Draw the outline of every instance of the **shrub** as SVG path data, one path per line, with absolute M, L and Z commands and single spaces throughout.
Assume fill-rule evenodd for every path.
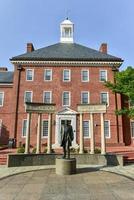
M 95 149 L 95 154 L 100 154 L 101 152 L 102 151 L 98 148 Z
M 33 154 L 37 153 L 36 152 L 36 147 L 34 147 L 32 151 Z
M 17 150 L 17 153 L 24 153 L 25 152 L 25 148 L 22 146 L 23 147 L 19 147 Z

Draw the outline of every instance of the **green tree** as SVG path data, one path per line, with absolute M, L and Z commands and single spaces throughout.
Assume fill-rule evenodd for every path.
M 105 84 L 105 86 L 112 90 L 114 93 L 118 93 L 123 95 L 127 101 L 128 102 L 121 110 L 117 110 L 116 113 L 116 114 L 121 115 L 126 114 L 129 118 L 133 118 L 134 120 L 134 68 L 133 68 L 129 66 L 126 70 L 119 72 L 118 71 L 115 75 L 115 83 L 108 81 Z

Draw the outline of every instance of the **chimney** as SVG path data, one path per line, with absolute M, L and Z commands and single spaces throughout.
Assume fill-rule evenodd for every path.
M 27 43 L 27 53 L 34 51 L 34 47 L 32 43 Z
M 100 52 L 107 54 L 107 43 L 102 43 L 99 49 Z
M 0 67 L 0 72 L 4 72 L 9 70 L 8 69 L 7 67 Z

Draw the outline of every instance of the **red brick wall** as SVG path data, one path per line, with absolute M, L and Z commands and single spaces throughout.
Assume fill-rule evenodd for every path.
M 17 140 L 17 145 L 21 141 L 25 144 L 25 139 L 21 137 L 22 133 L 22 120 L 26 118 L 24 103 L 24 91 L 33 91 L 33 102 L 43 102 L 43 91 L 52 91 L 52 95 L 53 103 L 56 103 L 56 111 L 62 110 L 62 91 L 71 91 L 71 106 L 70 108 L 77 111 L 77 104 L 79 104 L 81 100 L 81 91 L 90 91 L 90 104 L 100 103 L 100 92 L 104 91 L 109 92 L 109 105 L 107 109 L 107 113 L 105 115 L 105 120 L 110 120 L 111 130 L 111 138 L 106 140 L 108 145 L 114 145 L 118 144 L 117 137 L 117 130 L 116 123 L 117 125 L 116 118 L 114 113 L 115 107 L 115 95 L 104 86 L 103 83 L 99 82 L 99 69 L 106 69 L 108 72 L 108 80 L 113 81 L 113 73 L 111 67 L 76 67 L 55 67 L 45 66 L 47 67 L 39 66 L 23 66 L 23 70 L 21 72 L 20 88 L 19 99 L 19 105 L 18 110 L 19 114 L 18 117 Z M 31 132 L 31 143 L 34 147 L 36 143 L 37 116 L 38 115 L 32 115 Z M 98 113 L 94 117 L 94 124 L 97 124 L 97 126 L 93 128 L 95 129 L 95 134 L 96 144 L 100 144 L 100 117 Z M 81 69 L 89 69 L 90 75 L 90 81 L 86 83 L 81 82 Z M 49 82 L 44 81 L 44 70 L 45 68 L 53 70 L 53 81 Z M 63 69 L 67 69 L 71 69 L 71 82 L 63 82 L 62 75 Z M 34 69 L 34 81 L 26 81 L 26 68 Z M 121 144 L 123 143 L 122 130 L 122 121 L 120 116 L 119 121 L 119 143 Z M 79 144 L 79 117 L 78 115 L 77 126 L 77 141 Z M 53 144 L 55 141 L 55 128 L 54 123 L 52 128 L 53 132 L 53 138 L 52 136 Z M 17 82 L 17 70 L 15 70 L 14 86 Z M 90 119 L 88 115 L 84 115 L 84 119 Z M 118 96 L 118 102 L 120 107 L 120 96 Z M 42 139 L 42 143 L 46 143 L 46 139 Z M 16 94 L 16 85 L 14 88 L 14 94 Z M 84 141 L 89 145 L 89 141 L 88 139 Z M 48 117 L 44 115 L 43 118 L 47 118 Z M 55 116 L 53 116 L 53 117 L 55 121 Z
M 0 136 L 0 144 L 7 144 L 8 142 L 9 137 L 13 137 L 13 125 L 12 121 L 13 115 L 12 104 L 14 100 L 13 93 L 12 94 L 13 90 L 13 87 L 11 86 L 6 85 L 4 86 L 5 85 L 2 86 L 1 84 L 0 88 L 0 92 L 4 92 L 4 102 L 2 107 L 0 107 L 0 119 L 2 119 L 2 126 Z

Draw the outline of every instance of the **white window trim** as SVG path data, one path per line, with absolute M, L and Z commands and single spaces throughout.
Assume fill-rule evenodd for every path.
M 87 69 L 82 69 L 81 72 L 81 82 L 89 82 L 90 78 L 89 80 L 89 70 Z M 87 71 L 88 73 L 88 80 L 84 81 L 86 80 L 83 80 L 83 71 Z
M 85 137 L 83 132 L 84 140 L 85 139 L 90 139 L 91 138 L 90 129 L 91 124 L 90 123 L 91 123 L 90 120 L 82 120 L 84 121 L 82 122 L 87 121 L 89 122 L 89 136 L 87 137 L 86 135 Z
M 44 121 L 48 121 L 48 128 L 49 126 L 49 120 L 47 119 L 43 119 L 42 121 L 42 125 L 41 132 L 42 130 L 41 137 L 44 139 L 49 137 L 47 136 L 43 136 L 43 123 Z
M 100 69 L 102 70 L 99 70 L 99 80 L 100 82 L 104 82 L 107 81 L 107 70 L 106 70 Z M 101 71 L 105 71 L 106 73 L 106 80 L 104 81 L 100 79 L 101 78 L 100 73 L 101 75 Z
M 52 103 L 52 91 L 43 91 L 43 103 L 45 103 L 44 100 L 44 94 L 47 92 L 51 93 L 50 94 L 50 103 Z
M 110 120 L 103 120 L 105 121 L 103 122 L 108 121 L 109 127 L 109 137 L 105 137 L 106 139 L 110 139 L 111 137 L 111 131 L 110 124 Z
M 33 100 L 33 91 L 25 91 L 24 94 L 24 105 L 25 103 L 26 92 L 31 92 L 31 103 Z
M 48 82 L 52 81 L 52 69 L 48 69 L 50 68 L 44 70 L 44 81 Z M 45 77 L 46 73 L 47 70 L 50 70 L 51 71 L 51 75 L 50 80 L 47 80 L 45 79 L 46 75 Z
M 130 122 L 130 128 L 131 134 L 131 138 L 134 139 L 134 136 L 132 136 L 132 130 L 131 123 L 133 122 L 134 124 L 134 121 L 132 119 Z
M 2 136 L 2 132 L 1 131 L 2 131 L 3 121 L 4 120 L 0 119 L 0 137 Z
M 102 91 L 101 93 L 100 91 L 100 105 L 101 103 L 101 94 L 103 93 L 107 93 L 107 107 L 109 107 L 109 92 Z
M 34 69 L 26 69 L 26 81 L 33 81 L 34 79 Z M 27 80 L 27 71 L 28 71 L 31 70 L 32 72 L 32 80 Z
M 69 91 L 63 91 L 62 96 L 62 106 L 67 107 L 69 106 L 70 108 L 71 104 L 71 92 Z M 63 94 L 66 92 L 70 93 L 69 94 L 69 105 L 64 105 L 63 102 Z
M 2 105 L 0 105 L 0 107 L 3 107 L 4 103 L 4 97 L 5 95 L 3 91 L 0 91 L 1 94 L 2 92 L 3 96 L 2 101 Z
M 24 121 L 26 120 L 27 122 L 27 119 L 23 119 L 22 122 L 22 136 L 21 134 L 22 138 L 26 138 L 27 137 L 23 135 L 23 129 Z
M 82 94 L 84 93 L 88 93 L 88 103 L 87 104 L 91 103 L 90 102 L 90 98 L 89 100 L 90 96 L 90 92 L 88 91 L 81 91 L 81 104 L 83 104 L 82 101 Z
M 71 70 L 69 69 L 64 69 L 63 72 L 63 82 L 70 82 L 71 80 Z M 64 80 L 64 71 L 69 71 L 69 80 Z

